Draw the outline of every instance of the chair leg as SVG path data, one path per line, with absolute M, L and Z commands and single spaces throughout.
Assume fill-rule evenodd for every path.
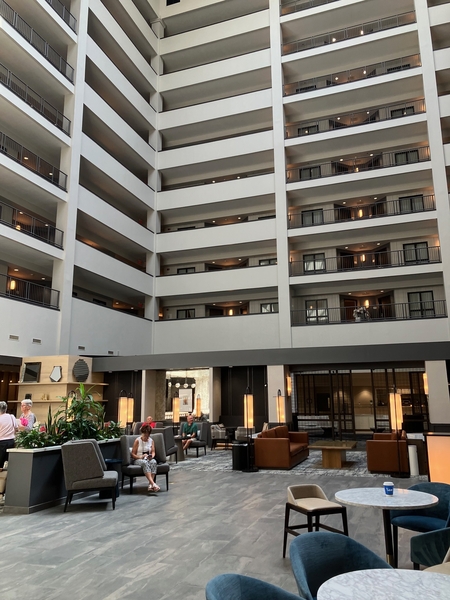
M 68 492 L 66 498 L 64 509 L 63 513 L 64 512 L 66 512 L 69 502 L 69 496 L 71 499 L 71 492 Z
M 394 525 L 392 526 L 393 536 L 393 541 L 394 561 L 394 565 L 393 565 L 396 569 L 398 566 L 398 527 Z
M 204 447 L 204 455 L 206 455 L 206 444 Z
M 169 491 L 169 474 L 167 471 L 166 476 L 166 491 Z
M 122 475 L 121 488 L 123 491 L 124 481 L 125 476 L 123 473 Z
M 285 512 L 284 528 L 283 547 L 283 557 L 284 559 L 286 555 L 287 537 L 287 528 L 289 527 L 290 507 L 288 503 L 286 503 Z
M 133 477 L 131 476 L 129 476 L 130 482 L 130 495 L 132 495 L 133 491 Z
M 199 449 L 200 448 L 196 447 L 196 458 L 200 457 L 199 456 Z
M 319 531 L 320 525 L 320 515 L 316 515 L 315 518 L 315 530 L 316 532 Z
M 116 496 L 116 487 L 112 488 L 112 504 L 113 510 L 115 510 Z
M 349 535 L 348 533 L 348 529 L 347 510 L 344 506 L 341 514 L 342 514 L 343 534 L 347 536 Z
M 307 516 L 307 528 L 308 532 L 312 532 L 313 530 L 313 515 L 310 513 L 308 513 Z
M 420 566 L 419 564 L 414 562 L 413 565 L 413 569 L 416 570 L 420 570 Z

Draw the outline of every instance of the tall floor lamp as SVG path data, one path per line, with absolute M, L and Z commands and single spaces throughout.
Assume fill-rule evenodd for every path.
M 394 385 L 393 392 L 389 394 L 390 415 L 391 423 L 391 428 L 395 431 L 396 435 L 397 450 L 398 458 L 398 472 L 400 476 L 401 470 L 401 459 L 399 441 L 399 435 L 402 429 L 403 414 L 401 396 L 397 391 L 396 387 Z
M 121 390 L 119 395 L 118 412 L 118 421 L 125 424 L 125 428 L 128 430 L 133 421 L 134 413 L 134 398 L 132 394 L 127 394 L 126 390 Z
M 246 430 L 247 438 L 248 462 L 248 468 L 241 470 L 244 472 L 257 472 L 258 468 L 254 464 L 253 442 L 252 434 L 254 426 L 253 394 L 252 394 L 249 386 L 247 386 L 244 396 L 244 426 Z

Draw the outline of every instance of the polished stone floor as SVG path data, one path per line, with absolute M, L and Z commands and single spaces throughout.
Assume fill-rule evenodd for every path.
M 135 600 L 204 600 L 204 586 L 209 579 L 220 573 L 235 572 L 257 577 L 278 585 L 289 591 L 297 592 L 288 557 L 282 560 L 283 519 L 287 485 L 312 481 L 322 486 L 330 498 L 339 490 L 351 487 L 380 487 L 385 478 L 338 476 L 330 477 L 321 473 L 311 474 L 223 471 L 202 471 L 191 469 L 187 464 L 171 473 L 170 491 L 148 496 L 143 479 L 138 479 L 132 497 L 125 488 L 113 513 L 110 502 L 89 498 L 75 501 L 65 515 L 61 506 L 30 515 L 18 516 L 0 513 L 0 538 L 1 600 L 31 599 L 36 600 L 120 600 L 127 598 Z M 384 552 L 381 511 L 348 506 L 350 536 L 382 556 Z M 410 532 L 400 530 L 400 568 L 412 568 L 409 558 Z M 398 487 L 410 487 L 415 479 L 393 479 Z M 328 523 L 339 525 L 339 517 L 331 516 Z M 202 457 L 188 460 L 194 466 Z M 164 478 L 157 482 L 165 489 Z

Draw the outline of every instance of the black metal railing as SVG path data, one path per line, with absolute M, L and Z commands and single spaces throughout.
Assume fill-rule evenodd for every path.
M 282 54 L 285 55 L 340 42 L 341 41 L 357 38 L 366 35 L 399 27 L 416 22 L 415 11 L 410 12 L 381 19 L 342 29 L 311 37 L 305 38 L 291 42 L 282 44 Z
M 76 33 L 77 20 L 62 3 L 58 0 L 45 0 L 72 30 Z
M 328 116 L 324 118 L 316 120 L 303 121 L 287 125 L 285 129 L 285 136 L 287 139 L 307 136 L 358 126 L 367 125 L 377 122 L 401 118 L 412 115 L 425 113 L 425 103 L 423 98 L 419 100 L 411 101 L 384 106 L 368 108 L 361 111 Z
M 0 153 L 7 155 L 8 157 L 26 167 L 62 189 L 66 191 L 67 179 L 67 175 L 43 159 L 1 132 L 0 133 Z
M 430 151 L 428 146 L 421 146 L 414 148 L 400 149 L 388 152 L 381 152 L 366 154 L 355 157 L 350 157 L 335 159 L 325 163 L 313 164 L 307 164 L 294 168 L 290 168 L 287 173 L 287 183 L 297 182 L 367 171 L 391 167 L 402 166 L 428 161 L 430 160 Z
M 53 124 L 68 135 L 70 135 L 70 128 L 71 122 L 59 111 L 8 69 L 4 65 L 0 63 L 0 82 L 23 100 L 34 109 L 42 115 Z
M 396 200 L 388 201 L 383 201 L 367 204 L 358 204 L 354 206 L 345 206 L 328 209 L 313 208 L 297 213 L 290 213 L 288 216 L 288 228 L 292 229 L 301 227 L 305 227 L 327 225 L 343 222 L 355 221 L 399 215 L 432 211 L 436 209 L 434 195 L 424 196 L 420 195 L 401 198 Z
M 342 255 L 330 257 L 322 257 L 318 254 L 311 254 L 309 258 L 307 254 L 302 260 L 290 262 L 290 276 L 316 275 L 337 272 L 355 271 L 404 266 L 410 266 L 423 264 L 440 263 L 441 259 L 440 247 L 427 247 L 416 246 L 402 250 L 390 251 L 380 251 L 372 250 L 365 253 L 359 253 Z
M 268 174 L 273 174 L 273 168 L 268 168 L 242 173 L 238 173 L 204 179 L 174 184 L 163 185 L 162 191 L 166 191 L 186 188 L 219 183 L 247 178 L 260 176 Z
M 385 321 L 442 318 L 447 316 L 445 299 L 436 301 L 430 300 L 430 301 L 390 304 L 383 304 L 364 307 L 345 307 L 298 310 L 291 311 L 291 326 L 317 325 L 380 322 Z
M 3 0 L 0 0 L 0 15 L 42 55 L 61 73 L 70 81 L 73 83 L 74 79 L 74 69 L 25 21 Z
M 0 201 L 0 223 L 15 229 L 21 232 L 41 240 L 59 248 L 63 248 L 63 232 L 47 222 L 37 218 L 22 211 L 5 203 Z
M 337 1 L 338 0 L 295 0 L 295 1 L 281 5 L 281 15 L 289 14 L 290 13 L 305 10 Z
M 309 92 L 371 78 L 383 75 L 399 72 L 412 68 L 421 66 L 420 56 L 418 54 L 359 67 L 354 69 L 341 71 L 300 81 L 288 83 L 284 85 L 284 95 L 287 96 Z
M 24 280 L 7 275 L 0 275 L 0 297 L 6 297 L 12 299 L 55 309 L 59 308 L 59 298 L 60 292 L 49 287 Z

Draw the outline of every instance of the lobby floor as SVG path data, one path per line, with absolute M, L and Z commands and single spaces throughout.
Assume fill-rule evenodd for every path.
M 281 473 L 204 472 L 187 468 L 172 471 L 169 491 L 148 496 L 143 478 L 138 479 L 131 497 L 127 487 L 118 500 L 113 513 L 110 502 L 89 498 L 75 501 L 64 515 L 62 505 L 30 515 L 19 516 L 0 513 L 1 600 L 15 600 L 29 597 L 35 600 L 120 600 L 127 598 L 135 600 L 204 600 L 204 588 L 209 579 L 220 573 L 235 572 L 257 577 L 298 593 L 288 558 L 282 559 L 283 520 L 287 485 L 312 482 L 322 485 L 330 500 L 336 491 L 351 487 L 380 487 L 386 478 L 290 474 Z M 350 536 L 384 557 L 381 511 L 349 506 L 348 511 Z M 410 569 L 409 542 L 412 533 L 400 530 L 400 567 Z M 408 487 L 417 481 L 412 479 L 393 479 L 397 487 Z M 328 522 L 340 526 L 340 518 L 331 515 Z M 165 489 L 165 479 L 160 477 L 157 482 Z M 188 461 L 194 466 L 199 459 L 192 458 Z

